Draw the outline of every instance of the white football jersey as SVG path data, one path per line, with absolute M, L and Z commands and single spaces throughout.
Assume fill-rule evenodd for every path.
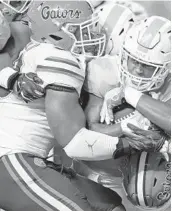
M 119 77 L 119 56 L 106 56 L 102 57 L 92 60 L 88 65 L 87 70 L 87 74 L 86 79 L 84 83 L 84 89 L 88 92 L 98 97 L 103 98 L 107 92 L 118 86 L 119 82 L 120 82 Z M 112 189 L 116 188 L 122 184 L 122 180 L 119 179 L 121 175 L 119 169 L 120 159 L 110 159 L 112 160 L 98 161 L 83 161 L 88 167 L 87 172 L 89 178 L 107 187 Z M 157 93 L 151 93 L 153 98 L 158 99 L 162 101 L 168 101 L 171 97 L 171 76 L 170 73 L 165 81 L 164 85 L 161 90 Z M 121 121 L 131 121 L 131 123 L 137 123 L 136 125 L 145 129 L 150 125 L 150 121 L 141 114 L 139 112 L 135 112 L 135 115 L 127 118 L 127 119 Z
M 34 154 L 42 157 L 46 157 L 48 153 L 53 146 L 54 141 L 55 141 L 47 121 L 45 110 L 45 105 L 44 98 L 38 99 L 30 103 L 26 103 L 21 99 L 12 93 L 5 97 L 0 99 L 0 157 L 6 154 L 14 153 L 19 152 L 24 152 Z M 48 84 L 54 84 L 70 86 L 74 87 L 79 95 L 84 81 L 85 75 L 85 70 L 82 69 L 77 59 L 72 56 L 70 52 L 68 52 L 54 48 L 52 44 L 41 44 L 33 43 L 35 44 L 30 44 L 24 49 L 15 65 L 20 68 L 21 73 L 36 72 L 40 78 Z
M 84 83 L 84 89 L 88 92 L 98 97 L 103 98 L 106 93 L 107 92 L 114 88 L 118 86 L 119 82 L 119 57 L 117 56 L 112 56 L 106 55 L 106 56 L 98 58 L 95 59 L 90 61 L 87 67 L 87 72 L 86 79 Z

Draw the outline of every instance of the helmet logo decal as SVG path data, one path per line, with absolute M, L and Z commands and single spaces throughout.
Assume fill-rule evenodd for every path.
M 146 58 L 147 55 L 144 53 L 140 51 L 136 51 L 136 53 L 138 56 L 139 57 Z
M 48 6 L 44 6 L 42 9 L 41 14 L 43 19 L 46 20 L 50 18 L 51 19 L 65 19 L 67 18 L 72 19 L 76 19 L 80 18 L 81 14 L 81 11 L 77 10 L 79 9 L 72 10 L 74 9 L 62 9 L 58 6 L 56 9 L 52 9 Z
M 165 182 L 163 184 L 164 189 L 162 193 L 161 191 L 157 196 L 157 200 L 161 201 L 164 200 L 168 200 L 171 196 L 171 163 L 167 162 L 169 163 L 166 163 L 165 167 L 167 174 L 167 176 L 165 178 Z

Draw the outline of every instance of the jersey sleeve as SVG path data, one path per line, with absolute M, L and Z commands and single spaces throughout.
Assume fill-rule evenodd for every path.
M 88 65 L 87 70 L 87 74 L 86 79 L 84 83 L 84 89 L 88 92 L 98 97 L 103 98 L 106 93 L 117 86 L 119 82 L 119 71 L 117 62 L 117 58 L 114 56 L 105 56 L 107 57 L 103 57 L 97 58 L 91 61 Z
M 21 68 L 20 69 L 22 73 L 34 72 L 44 81 L 45 85 L 51 85 L 49 84 L 57 85 L 61 85 L 74 88 L 80 96 L 81 89 L 83 85 L 85 78 L 85 71 L 82 67 L 79 62 L 70 52 L 58 49 L 54 47 L 50 44 L 45 43 L 39 44 L 41 43 L 34 43 L 29 45 L 28 45 L 23 52 L 20 61 L 18 61 L 18 65 L 20 63 Z
M 73 57 L 71 53 L 66 51 L 60 50 L 54 48 L 50 51 L 52 52 L 40 61 L 38 61 L 37 66 L 37 73 L 38 75 L 45 83 L 50 84 L 61 85 L 69 87 L 73 87 L 78 93 L 80 96 L 81 89 L 83 85 L 85 78 L 85 72 L 81 67 L 78 61 L 75 57 Z

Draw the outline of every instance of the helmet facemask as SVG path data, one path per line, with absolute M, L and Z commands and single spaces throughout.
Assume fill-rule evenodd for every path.
M 4 5 L 12 10 L 17 13 L 23 13 L 27 11 L 30 6 L 32 2 L 31 0 L 21 1 L 15 1 L 5 0 L 1 0 L 1 1 Z
M 125 85 L 127 84 L 128 85 L 134 88 L 139 91 L 144 92 L 152 91 L 154 90 L 158 90 L 164 83 L 164 81 L 167 76 L 169 72 L 169 68 L 170 62 L 164 63 L 163 65 L 159 64 L 155 64 L 148 62 L 142 61 L 141 59 L 137 58 L 129 53 L 124 47 L 121 52 L 120 60 L 120 79 L 122 84 Z M 146 69 L 151 69 L 152 72 L 152 73 L 151 77 L 147 77 L 143 76 L 143 77 L 135 75 L 131 73 L 128 67 L 128 63 L 129 59 L 130 59 L 136 62 L 139 67 L 138 67 L 139 69 L 142 65 L 142 68 Z M 153 72 L 152 70 L 153 68 L 154 70 Z
M 30 1 L 8 1 L 0 0 L 0 9 L 7 20 L 9 22 L 21 20 L 26 14 L 32 2 L 32 1 L 28 0 Z
M 92 20 L 88 20 L 80 24 L 67 24 L 66 29 L 67 29 L 67 33 L 70 33 L 73 37 L 75 41 L 71 49 L 71 51 L 74 55 L 78 56 L 83 55 L 86 57 L 90 57 L 92 58 L 102 56 L 104 52 L 106 42 L 106 38 L 105 34 L 98 31 L 98 27 L 95 27 L 95 26 L 98 21 L 98 17 L 93 17 Z M 75 28 L 74 32 L 70 30 L 70 28 Z
M 81 1 L 79 5 L 77 1 L 69 1 L 65 2 L 61 1 L 56 2 L 52 1 L 50 2 L 45 2 L 41 4 L 39 2 L 35 2 L 32 7 L 27 14 L 29 18 L 31 23 L 31 27 L 33 34 L 32 39 L 39 42 L 45 42 L 42 40 L 46 40 L 51 43 L 56 47 L 60 49 L 67 50 L 76 56 L 93 57 L 97 57 L 101 56 L 104 52 L 105 43 L 106 37 L 104 33 L 100 33 L 96 24 L 98 24 L 98 15 L 94 14 L 92 9 L 89 4 L 85 1 Z M 62 17 L 58 14 L 65 15 Z M 71 13 L 72 10 L 75 13 Z

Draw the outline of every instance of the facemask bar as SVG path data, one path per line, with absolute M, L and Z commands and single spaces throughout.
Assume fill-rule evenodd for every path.
M 120 59 L 121 57 L 120 66 L 120 79 L 122 84 L 126 84 L 126 83 L 130 86 L 142 92 L 145 92 L 155 90 L 161 87 L 164 82 L 164 81 L 167 76 L 169 71 L 167 68 L 167 64 L 171 62 L 169 62 L 164 64 L 163 66 L 158 64 L 154 64 L 146 62 L 144 62 L 141 60 L 133 56 L 129 53 L 127 51 L 124 47 L 123 50 L 121 52 Z M 155 70 L 151 78 L 145 78 L 136 76 L 132 74 L 128 71 L 127 62 L 129 57 L 135 60 L 140 63 L 155 67 Z
M 24 13 L 30 6 L 33 0 L 30 0 L 26 1 L 25 2 L 22 7 L 18 9 L 17 9 L 11 5 L 10 4 L 11 0 L 4 0 L 0 2 L 4 3 L 3 4 L 12 10 L 17 13 Z M 20 2 L 24 2 L 24 1 L 22 1 Z
M 96 38 L 92 38 L 92 36 L 90 35 L 94 34 L 93 28 L 94 30 L 95 28 L 95 24 L 98 23 L 98 16 L 92 16 L 92 19 L 90 20 L 88 20 L 80 24 L 67 24 L 68 28 L 70 26 L 79 26 L 80 33 L 81 39 L 79 42 L 73 34 L 71 35 L 74 37 L 75 41 L 74 45 L 72 47 L 71 52 L 77 56 L 79 55 L 80 57 L 80 54 L 78 54 L 75 52 L 75 48 L 79 48 L 78 47 L 82 49 L 82 54 L 87 57 L 92 57 L 92 58 L 101 56 L 104 52 L 106 41 L 106 35 L 102 33 L 96 32 L 94 32 L 98 34 L 96 35 L 101 37 Z M 99 48 L 96 55 L 90 55 L 85 51 L 85 47 L 89 47 L 87 46 L 99 46 Z M 88 39 L 86 40 L 84 40 L 83 35 L 83 30 L 86 29 L 88 33 Z M 70 33 L 70 34 L 72 33 L 68 32 L 66 33 Z

